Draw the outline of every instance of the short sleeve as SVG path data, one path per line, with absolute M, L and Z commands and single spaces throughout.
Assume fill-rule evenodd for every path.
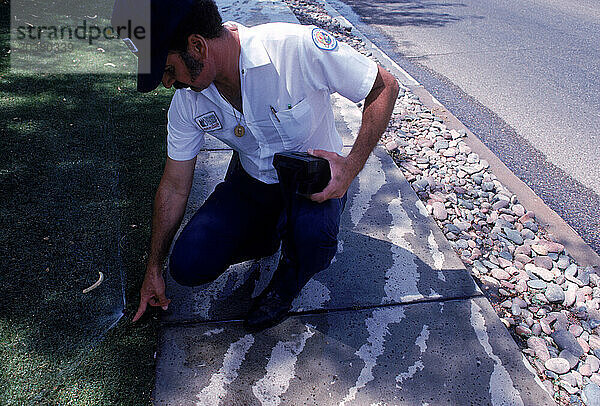
M 375 81 L 378 70 L 377 64 L 372 60 L 361 54 L 345 43 L 337 41 L 331 34 L 319 28 L 310 26 L 304 34 L 302 42 L 302 51 L 300 57 L 300 62 L 304 78 L 314 89 L 329 89 L 330 93 L 337 93 L 355 102 L 365 99 L 371 90 Z
M 187 99 L 183 90 L 177 90 L 174 95 L 171 102 L 168 113 L 168 121 L 167 128 L 168 132 L 167 139 L 167 153 L 168 157 L 174 160 L 181 161 L 192 159 L 197 155 L 204 144 L 205 134 L 196 124 L 192 118 L 192 101 Z

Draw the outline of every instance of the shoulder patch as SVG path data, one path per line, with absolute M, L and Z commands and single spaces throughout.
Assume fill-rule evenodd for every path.
M 312 31 L 312 37 L 313 41 L 318 48 L 323 50 L 327 50 L 327 51 L 335 49 L 337 45 L 337 41 L 333 35 L 326 31 L 322 29 L 318 28 L 314 28 Z
M 202 130 L 207 131 L 221 130 L 222 126 L 215 112 L 211 110 L 211 112 L 201 115 L 195 118 L 195 122 L 200 126 Z

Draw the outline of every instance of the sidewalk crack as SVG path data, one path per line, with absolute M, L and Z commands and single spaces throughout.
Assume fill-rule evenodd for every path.
M 395 307 L 419 304 L 440 303 L 469 300 L 485 297 L 484 293 L 477 293 L 470 295 L 447 297 L 426 298 L 414 300 L 407 302 L 397 303 L 399 302 L 358 306 L 350 306 L 331 309 L 317 309 L 302 311 L 289 312 L 289 317 L 298 316 L 315 315 L 354 311 L 361 311 Z M 193 326 L 217 323 L 230 323 L 243 321 L 243 319 L 216 319 L 204 320 L 188 319 L 190 320 L 170 321 L 160 321 L 161 328 L 166 327 L 178 327 Z

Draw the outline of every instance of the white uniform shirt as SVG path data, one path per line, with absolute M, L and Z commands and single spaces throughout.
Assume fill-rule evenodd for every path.
M 241 47 L 240 70 L 243 116 L 224 99 L 213 84 L 201 92 L 180 88 L 174 94 L 168 114 L 167 153 L 172 160 L 189 160 L 196 156 L 204 144 L 205 133 L 214 136 L 239 152 L 241 165 L 251 176 L 265 183 L 278 183 L 276 172 L 272 165 L 274 153 L 283 151 L 305 151 L 309 149 L 321 149 L 341 154 L 342 140 L 335 127 L 330 95 L 335 92 L 355 102 L 364 99 L 372 89 L 378 70 L 376 63 L 343 43 L 338 43 L 333 36 L 313 26 L 283 23 L 271 23 L 249 28 L 236 23 L 227 23 L 238 25 Z M 236 137 L 234 129 L 238 122 L 246 128 L 244 137 Z

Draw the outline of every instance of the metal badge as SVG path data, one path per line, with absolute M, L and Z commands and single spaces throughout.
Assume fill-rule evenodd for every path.
M 234 129 L 234 133 L 236 137 L 240 138 L 244 136 L 245 132 L 245 128 L 241 125 L 238 124 Z

